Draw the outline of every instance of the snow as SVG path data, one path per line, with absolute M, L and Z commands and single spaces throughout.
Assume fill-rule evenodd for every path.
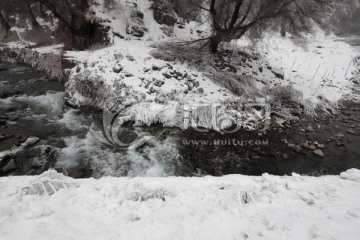
M 44 54 L 48 53 L 59 54 L 62 52 L 62 48 L 64 47 L 64 44 L 57 44 L 55 45 L 45 46 L 31 49 L 36 52 Z
M 258 177 L 235 175 L 222 177 L 180 178 L 173 177 L 165 178 L 116 178 L 108 177 L 97 180 L 93 179 L 77 180 L 66 177 L 53 171 L 49 171 L 39 176 L 10 177 L 0 178 L 0 239 L 17 240 L 40 239 L 103 239 L 135 239 L 183 239 L 213 240 L 224 239 L 337 239 L 357 240 L 360 233 L 360 207 L 358 203 L 360 196 L 359 182 L 360 170 L 351 169 L 338 176 L 308 177 L 295 174 L 291 176 L 273 176 L 266 174 Z
M 115 38 L 115 45 L 99 50 L 90 52 L 69 52 L 65 53 L 66 57 L 78 63 L 77 67 L 71 70 L 70 79 L 67 84 L 66 88 L 71 100 L 78 105 L 82 105 L 92 101 L 81 96 L 76 86 L 79 81 L 79 75 L 85 76 L 85 81 L 90 81 L 97 82 L 104 81 L 105 85 L 109 86 L 111 92 L 99 97 L 111 99 L 109 96 L 114 95 L 114 99 L 123 97 L 124 101 L 119 103 L 116 107 L 117 110 L 122 109 L 126 106 L 131 106 L 127 113 L 135 120 L 147 125 L 151 124 L 158 121 L 159 114 L 165 110 L 169 113 L 174 113 L 177 106 L 181 103 L 199 103 L 199 99 L 204 103 L 208 103 L 231 100 L 233 101 L 237 98 L 230 91 L 214 83 L 202 73 L 184 64 L 178 63 L 169 63 L 165 61 L 155 59 L 149 54 L 153 49 L 148 42 L 124 40 Z M 163 76 L 173 71 L 188 75 L 188 78 L 177 78 L 172 77 L 169 79 Z M 166 116 L 160 122 L 171 127 L 174 120 L 171 116 Z M 198 81 L 198 86 L 189 90 L 188 84 L 189 78 L 192 78 L 194 83 Z M 123 70 L 119 73 L 114 72 L 114 68 Z M 111 100 L 112 105 L 116 100 Z M 152 70 L 155 66 L 158 70 Z M 122 86 L 117 89 L 116 86 Z
M 71 70 L 69 82 L 67 88 L 73 101 L 77 104 L 83 104 L 88 101 L 80 96 L 73 85 L 76 84 L 74 79 L 77 75 L 82 74 L 97 81 L 99 77 L 104 80 L 106 85 L 110 86 L 115 92 L 114 85 L 119 84 L 123 85 L 122 93 L 125 91 L 124 87 L 132 93 L 130 99 L 135 97 L 143 99 L 143 102 L 157 102 L 159 97 L 164 96 L 166 102 L 175 99 L 179 102 L 196 102 L 200 99 L 205 102 L 211 102 L 225 100 L 235 97 L 229 91 L 215 84 L 200 72 L 191 68 L 185 64 L 177 63 L 170 63 L 173 69 L 168 66 L 169 62 L 164 61 L 153 58 L 150 54 L 153 49 L 152 45 L 161 41 L 167 41 L 172 39 L 161 30 L 161 26 L 154 19 L 150 1 L 135 1 L 131 2 L 113 1 L 113 4 L 107 7 L 104 1 L 98 1 L 98 4 L 92 7 L 97 19 L 101 19 L 104 25 L 111 27 L 113 31 L 125 37 L 125 40 L 114 36 L 114 45 L 99 50 L 79 52 L 69 52 L 65 53 L 65 57 L 78 63 L 78 67 Z M 147 30 L 142 40 L 127 34 L 126 31 L 126 26 L 131 24 L 131 12 L 139 10 L 144 14 L 144 26 Z M 187 79 L 167 79 L 163 76 L 173 70 L 187 74 L 199 82 L 199 86 L 185 94 L 188 90 L 188 86 L 185 84 Z M 184 39 L 188 39 L 194 36 L 188 32 L 193 28 L 200 27 L 198 23 L 191 22 L 186 25 L 186 29 L 181 30 L 175 27 L 176 32 Z M 123 69 L 120 74 L 113 71 L 115 66 L 121 66 Z M 154 66 L 160 69 L 156 71 L 150 71 Z M 203 89 L 205 93 L 199 93 L 199 89 Z M 155 105 L 149 109 L 159 109 Z M 163 85 L 157 86 L 159 80 Z M 138 101 L 134 103 L 142 103 Z
M 23 43 L 27 45 L 36 45 L 35 43 L 28 41 L 27 41 L 20 35 L 23 33 L 28 29 L 24 28 L 12 27 L 10 30 L 10 31 L 15 32 L 16 32 L 17 35 L 21 41 Z
M 268 53 L 265 57 L 273 66 L 277 66 L 282 68 L 286 75 L 287 84 L 291 84 L 294 88 L 303 92 L 305 99 L 311 99 L 314 103 L 318 102 L 318 97 L 321 96 L 332 102 L 336 102 L 345 96 L 352 93 L 351 89 L 353 85 L 350 79 L 359 68 L 354 60 L 359 54 L 353 47 L 343 42 L 338 42 L 329 37 L 319 34 L 314 36 L 308 37 L 307 42 L 304 47 L 297 45 L 288 39 L 274 36 L 265 37 L 257 47 L 261 54 Z
M 43 27 L 47 27 L 52 31 L 56 31 L 56 30 L 58 26 L 59 21 L 58 19 L 54 17 L 50 18 L 51 19 L 50 21 L 46 21 L 45 19 L 40 17 L 36 17 L 36 21 Z M 48 12 L 49 17 L 51 14 L 51 12 Z
M 1 45 L 9 48 L 12 49 L 19 49 L 24 48 L 28 46 L 29 45 L 25 43 L 20 41 L 16 41 L 18 42 L 10 42 L 3 45 Z

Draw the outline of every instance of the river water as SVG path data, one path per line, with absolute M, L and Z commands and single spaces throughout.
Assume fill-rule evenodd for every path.
M 357 131 L 360 127 L 359 123 L 360 115 L 360 105 L 350 105 L 346 114 L 333 117 L 333 119 L 316 119 L 316 124 L 324 123 L 324 127 L 315 133 L 302 135 L 301 130 L 309 124 L 315 124 L 312 118 L 285 130 L 275 130 L 266 136 L 258 137 L 258 133 L 242 132 L 231 135 L 223 136 L 215 132 L 201 133 L 157 126 L 140 128 L 131 126 L 125 129 L 131 134 L 155 136 L 146 145 L 136 150 L 120 150 L 101 143 L 89 130 L 101 128 L 102 112 L 96 109 L 74 109 L 67 106 L 64 100 L 64 87 L 62 83 L 48 79 L 45 73 L 37 71 L 25 65 L 17 64 L 0 63 L 0 176 L 12 175 L 39 174 L 51 167 L 72 177 L 133 176 L 186 176 L 236 174 L 260 175 L 265 172 L 282 175 L 294 172 L 311 175 L 336 174 L 353 167 L 360 168 L 360 139 L 357 133 L 347 136 L 340 148 L 329 140 L 339 133 L 346 133 L 350 127 Z M 224 140 L 239 138 L 250 140 L 263 140 L 269 142 L 268 146 L 256 147 L 194 145 L 184 145 L 184 140 Z M 325 156 L 321 161 L 310 152 L 294 153 L 283 141 L 304 141 L 323 142 L 329 144 L 325 150 Z M 337 123 L 339 128 L 333 129 Z
M 12 169 L 4 168 L 9 172 L 2 172 L 1 175 L 14 174 L 37 174 L 51 167 L 75 177 L 100 177 L 105 175 L 122 176 L 159 176 L 174 175 L 176 171 L 178 154 L 175 146 L 171 139 L 165 139 L 160 143 L 154 140 L 146 147 L 138 151 L 120 151 L 102 144 L 93 136 L 89 130 L 101 117 L 101 113 L 93 109 L 73 109 L 65 105 L 63 84 L 55 81 L 49 80 L 44 73 L 39 72 L 24 65 L 2 63 L 0 67 L 1 71 L 0 78 L 0 153 L 0 158 L 5 158 L 6 162 L 15 162 L 17 167 Z M 40 138 L 37 143 L 24 149 L 18 149 L 29 137 Z M 2 161 L 1 165 L 5 165 L 5 161 Z

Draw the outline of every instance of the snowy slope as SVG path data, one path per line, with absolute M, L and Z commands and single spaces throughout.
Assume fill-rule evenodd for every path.
M 359 52 L 348 44 L 340 41 L 335 41 L 335 36 L 325 36 L 322 31 L 318 29 L 318 33 L 307 37 L 307 42 L 303 47 L 296 44 L 288 39 L 274 36 L 269 36 L 263 39 L 257 46 L 257 50 L 262 53 L 266 53 L 264 58 L 269 61 L 272 66 L 276 66 L 283 69 L 288 84 L 292 84 L 294 88 L 303 92 L 304 98 L 313 100 L 311 102 L 319 102 L 318 97 L 322 97 L 330 101 L 335 102 L 348 95 L 351 95 L 353 84 L 351 80 L 359 71 L 360 67 L 355 60 L 359 55 Z
M 71 179 L 52 171 L 33 177 L 9 177 L 0 179 L 0 239 L 15 240 L 40 239 L 87 239 L 122 239 L 126 240 L 139 239 L 167 240 L 172 239 L 190 240 L 247 239 L 336 239 L 357 240 L 360 234 L 360 207 L 358 203 L 360 196 L 360 170 L 351 169 L 339 176 L 305 177 L 297 175 L 283 177 L 266 175 L 255 177 L 236 175 L 217 178 L 212 177 L 196 178 L 110 178 L 78 180 Z M 44 194 L 43 186 L 51 196 Z

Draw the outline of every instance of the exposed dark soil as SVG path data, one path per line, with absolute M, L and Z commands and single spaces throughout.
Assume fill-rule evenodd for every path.
M 279 175 L 290 174 L 294 172 L 301 174 L 314 175 L 337 174 L 350 168 L 360 168 L 360 103 L 345 102 L 338 115 L 319 115 L 314 118 L 305 117 L 296 123 L 286 124 L 282 127 L 273 127 L 265 134 L 260 134 L 253 132 L 242 131 L 235 133 L 222 135 L 216 132 L 202 133 L 191 130 L 187 130 L 183 132 L 179 141 L 181 155 L 190 168 L 198 169 L 212 175 L 235 174 L 258 175 L 265 173 Z M 224 145 L 204 145 L 184 144 L 183 140 L 209 140 L 213 143 L 220 139 Z M 243 145 L 232 145 L 233 139 L 245 141 Z M 322 150 L 324 157 L 315 154 L 314 150 Z M 267 143 L 269 145 L 256 145 L 256 140 Z M 249 140 L 253 140 L 253 145 L 249 146 Z

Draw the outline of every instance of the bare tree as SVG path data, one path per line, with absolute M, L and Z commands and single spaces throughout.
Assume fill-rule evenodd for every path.
M 87 15 L 86 10 L 89 8 L 87 0 L 74 1 L 66 0 L 59 1 L 57 0 L 36 0 L 41 4 L 49 9 L 55 17 L 61 21 L 70 31 L 72 35 L 72 41 L 75 47 L 75 48 L 82 49 L 91 46 L 92 42 L 93 28 L 93 24 L 91 20 Z
M 246 33 L 251 30 L 258 30 L 262 31 L 274 25 L 277 20 L 286 21 L 294 33 L 305 31 L 310 31 L 313 21 L 321 25 L 325 16 L 334 6 L 336 0 L 208 0 L 208 7 L 200 4 L 197 6 L 210 13 L 213 34 L 210 38 L 209 45 L 211 52 L 217 52 L 219 43 L 229 41 L 240 38 Z
M 345 0 L 345 3 L 340 7 L 335 10 L 334 14 L 329 17 L 329 21 L 331 29 L 335 31 L 336 34 L 347 35 L 355 35 L 360 34 L 359 21 L 360 23 L 360 1 L 356 0 Z
M 39 26 L 38 22 L 37 22 L 35 14 L 33 13 L 32 6 L 37 1 L 35 0 L 12 0 L 11 4 L 7 1 L 0 1 L 0 7 L 1 11 L 0 22 L 4 25 L 7 30 L 9 30 L 14 23 L 11 23 L 11 16 L 15 15 L 20 14 L 25 18 L 21 19 L 23 23 L 30 19 L 32 26 Z
M 2 12 L 0 10 L 0 23 L 3 27 L 4 26 L 6 33 L 8 33 L 10 31 L 11 27 L 7 21 L 6 20 Z
M 26 6 L 30 16 L 32 20 L 32 25 L 35 26 L 39 26 L 39 23 L 37 21 L 32 9 L 30 0 L 27 0 L 26 2 Z

